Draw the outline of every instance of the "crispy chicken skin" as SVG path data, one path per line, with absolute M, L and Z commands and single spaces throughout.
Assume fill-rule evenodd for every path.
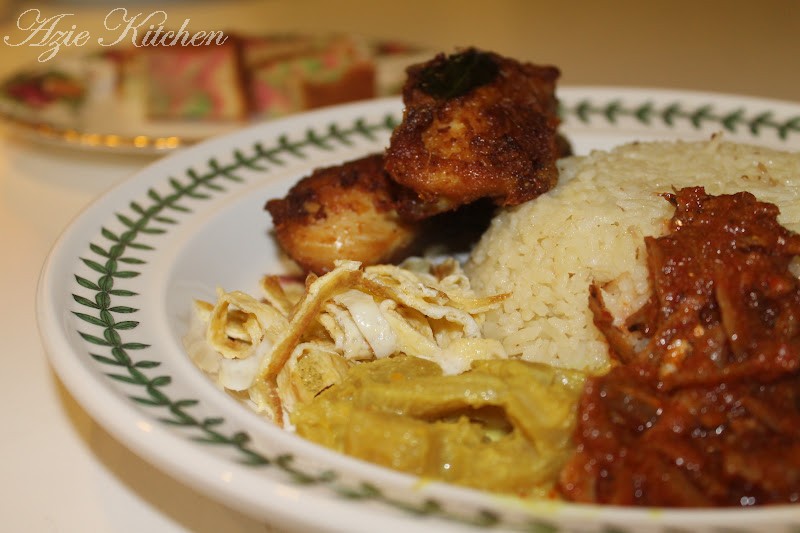
M 449 56 L 441 54 L 429 62 L 409 67 L 403 93 L 405 108 L 402 122 L 394 132 L 386 154 L 385 167 L 393 179 L 414 192 L 404 195 L 401 209 L 406 216 L 421 218 L 487 197 L 499 206 L 512 206 L 530 200 L 551 189 L 557 182 L 556 162 L 561 150 L 556 132 L 559 123 L 555 87 L 559 72 L 556 67 L 532 65 L 471 48 Z
M 273 217 L 276 238 L 283 250 L 305 270 L 320 274 L 331 271 L 337 258 L 361 261 L 365 264 L 390 262 L 401 256 L 417 235 L 417 223 L 400 219 L 395 208 L 398 186 L 388 178 L 384 171 L 382 154 L 375 154 L 339 165 L 315 170 L 311 175 L 300 180 L 289 192 L 285 198 L 267 201 L 266 208 Z

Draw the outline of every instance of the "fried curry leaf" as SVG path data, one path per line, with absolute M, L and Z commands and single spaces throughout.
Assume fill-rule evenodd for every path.
M 445 57 L 442 56 L 425 68 L 421 73 L 418 87 L 427 94 L 435 98 L 444 99 L 455 98 L 466 94 L 473 89 L 491 83 L 496 77 L 499 70 L 498 66 L 490 54 L 471 48 L 465 51 Z

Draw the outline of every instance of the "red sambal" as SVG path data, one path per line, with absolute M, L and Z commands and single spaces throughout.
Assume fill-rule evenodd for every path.
M 578 451 L 561 473 L 559 489 L 566 498 L 574 501 L 624 505 L 667 506 L 739 506 L 800 502 L 800 281 L 790 270 L 790 262 L 800 254 L 800 237 L 777 223 L 778 207 L 758 201 L 751 193 L 711 196 L 698 186 L 663 196 L 677 207 L 666 236 L 645 239 L 653 292 L 648 302 L 618 327 L 603 303 L 602 293 L 597 285 L 591 288 L 590 303 L 595 323 L 608 340 L 615 365 L 608 374 L 588 380 L 580 405 L 576 435 Z

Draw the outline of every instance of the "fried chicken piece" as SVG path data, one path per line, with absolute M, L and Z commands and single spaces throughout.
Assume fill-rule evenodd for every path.
M 386 154 L 385 167 L 393 179 L 406 187 L 400 208 L 404 215 L 418 219 L 449 210 L 485 197 L 491 198 L 498 206 L 513 206 L 532 199 L 549 190 L 556 184 L 558 172 L 555 164 L 563 145 L 557 136 L 558 117 L 555 84 L 560 73 L 557 68 L 523 63 L 491 53 L 471 48 L 449 56 L 441 54 L 428 62 L 409 67 L 403 93 L 405 108 L 402 122 L 394 132 Z
M 557 181 L 556 159 L 570 151 L 569 143 L 555 132 L 558 122 L 554 92 L 558 69 L 525 64 L 490 53 L 470 49 L 449 57 L 440 54 L 432 61 L 409 68 L 404 94 L 406 108 L 402 124 L 395 130 L 387 153 L 316 171 L 296 185 L 285 199 L 268 201 L 266 208 L 273 216 L 277 240 L 286 253 L 305 269 L 319 274 L 333 269 L 335 259 L 350 259 L 372 264 L 402 259 L 404 254 L 433 246 L 457 251 L 472 243 L 487 225 L 495 206 L 517 205 L 549 190 Z
M 395 208 L 399 186 L 390 180 L 383 169 L 383 155 L 375 154 L 339 165 L 315 170 L 311 175 L 300 180 L 283 199 L 271 199 L 265 206 L 272 216 L 277 239 L 283 250 L 305 270 L 320 274 L 330 271 L 337 259 L 357 260 L 367 264 L 390 262 L 403 256 L 418 234 L 418 223 L 401 220 Z

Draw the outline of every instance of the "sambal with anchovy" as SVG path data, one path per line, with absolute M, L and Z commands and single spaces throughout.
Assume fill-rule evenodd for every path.
M 800 254 L 800 236 L 779 225 L 777 206 L 759 201 L 748 192 L 713 197 L 697 186 L 663 196 L 677 207 L 666 236 L 645 239 L 653 293 L 647 303 L 618 327 L 604 304 L 600 286 L 591 287 L 590 304 L 595 323 L 608 340 L 616 364 L 608 374 L 589 379 L 580 403 L 576 433 L 577 451 L 560 476 L 560 491 L 569 500 L 620 505 L 665 506 L 742 506 L 800 502 L 800 281 L 790 270 L 790 262 Z

